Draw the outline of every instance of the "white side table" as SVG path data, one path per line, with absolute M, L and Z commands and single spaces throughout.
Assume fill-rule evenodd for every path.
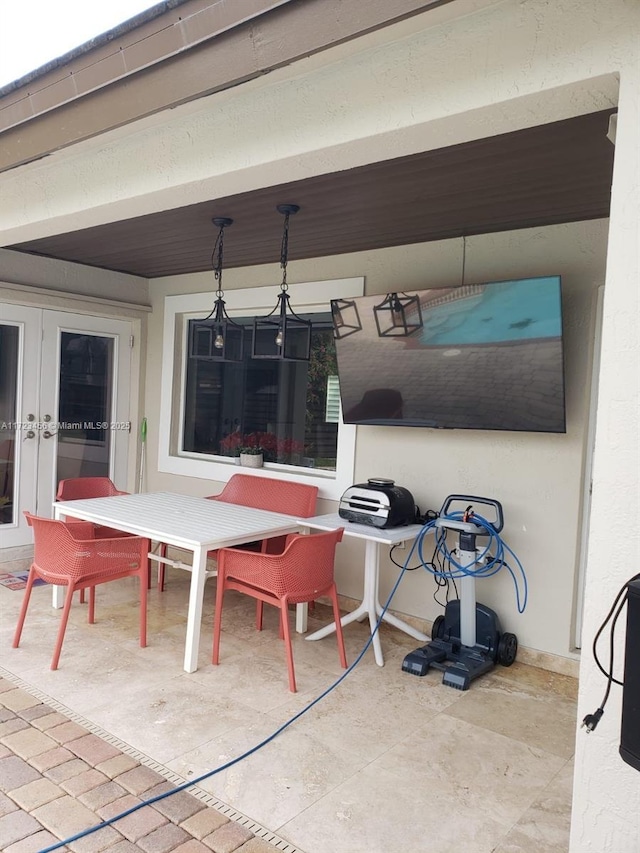
M 339 527 L 344 527 L 344 535 L 365 540 L 365 565 L 363 599 L 357 609 L 341 618 L 341 623 L 344 627 L 354 621 L 361 621 L 368 617 L 373 640 L 374 655 L 377 664 L 382 667 L 384 663 L 379 632 L 374 630 L 383 609 L 379 601 L 379 565 L 381 545 L 391 546 L 404 541 L 413 541 L 422 530 L 422 526 L 417 524 L 387 529 L 380 529 L 368 525 L 349 522 L 336 513 L 308 518 L 298 519 L 301 527 L 320 530 L 333 530 Z M 428 642 L 429 637 L 401 620 L 387 610 L 383 615 L 383 619 L 419 641 Z M 334 622 L 305 637 L 310 641 L 323 638 L 336 631 Z

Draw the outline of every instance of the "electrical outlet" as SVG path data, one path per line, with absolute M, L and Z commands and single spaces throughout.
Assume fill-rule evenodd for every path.
M 399 542 L 396 547 L 400 550 L 405 550 L 406 548 L 406 542 L 407 541 L 403 540 Z

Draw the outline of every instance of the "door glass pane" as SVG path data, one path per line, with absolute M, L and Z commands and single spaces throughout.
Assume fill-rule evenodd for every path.
M 17 407 L 17 388 L 19 345 L 19 330 L 17 326 L 7 325 L 0 325 L 0 524 L 13 524 L 15 509 L 14 503 L 15 487 L 15 463 Z
M 110 455 L 114 342 L 113 338 L 81 333 L 63 332 L 61 337 L 59 407 L 57 422 L 54 426 L 57 431 L 57 482 L 62 479 L 89 476 L 110 476 Z

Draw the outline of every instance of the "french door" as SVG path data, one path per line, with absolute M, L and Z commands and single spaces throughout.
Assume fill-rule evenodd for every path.
M 130 430 L 129 417 L 131 353 L 130 346 L 132 328 L 129 322 L 22 306 L 2 304 L 0 308 L 0 548 L 29 544 L 31 538 L 22 511 L 27 510 L 50 518 L 58 481 L 65 478 L 87 476 L 110 476 L 121 488 L 126 485 L 127 457 Z

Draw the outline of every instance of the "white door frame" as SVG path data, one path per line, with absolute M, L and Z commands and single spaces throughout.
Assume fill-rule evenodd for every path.
M 16 438 L 16 511 L 13 524 L 0 526 L 0 547 L 6 548 L 29 544 L 32 539 L 22 513 L 24 509 L 51 518 L 56 488 L 55 468 L 57 457 L 57 442 L 55 425 L 59 405 L 60 341 L 63 332 L 89 333 L 114 338 L 113 385 L 109 429 L 111 437 L 109 467 L 111 477 L 122 489 L 127 483 L 130 431 L 126 427 L 131 409 L 131 347 L 133 321 L 26 306 L 3 304 L 2 321 L 17 325 L 21 328 L 17 413 L 18 431 Z M 51 438 L 44 438 L 45 430 L 52 434 Z M 51 416 L 52 421 L 44 422 L 45 415 Z M 30 431 L 29 425 L 33 422 L 35 429 Z M 26 437 L 35 431 L 33 439 Z

